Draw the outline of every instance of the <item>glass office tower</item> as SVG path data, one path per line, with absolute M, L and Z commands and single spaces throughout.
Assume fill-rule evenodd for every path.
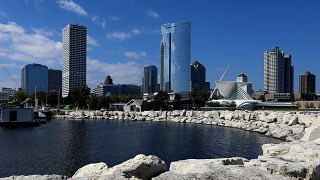
M 170 23 L 162 25 L 161 32 L 162 32 L 160 48 L 161 55 L 160 70 L 160 80 L 161 90 L 169 92 L 172 92 L 184 94 L 189 94 L 191 87 L 190 71 L 191 57 L 191 22 L 181 22 L 177 23 Z
M 48 92 L 48 67 L 40 64 L 29 64 L 25 66 L 24 66 L 21 71 L 21 89 L 29 95 L 31 95 L 35 93 L 35 89 L 38 92 Z

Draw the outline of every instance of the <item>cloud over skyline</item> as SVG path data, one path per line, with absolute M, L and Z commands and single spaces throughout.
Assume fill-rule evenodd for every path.
M 139 52 L 131 51 L 128 51 L 124 52 L 125 57 L 129 58 L 130 59 L 138 59 L 146 56 L 147 54 L 147 53 L 143 51 Z
M 152 18 L 157 19 L 159 18 L 159 14 L 156 12 L 152 10 L 147 10 L 146 13 L 147 16 Z
M 60 8 L 65 10 L 68 11 L 73 12 L 79 15 L 84 16 L 88 16 L 88 14 L 85 9 L 81 7 L 81 6 L 77 4 L 72 0 L 58 0 L 57 3 L 58 3 Z
M 57 64 L 57 60 L 60 54 L 61 46 L 61 42 L 52 40 L 46 35 L 42 33 L 41 29 L 35 29 L 31 32 L 26 31 L 23 27 L 14 22 L 9 22 L 6 24 L 0 22 L 0 57 L 5 57 L 15 61 L 21 61 L 30 63 L 37 62 L 45 63 L 49 65 Z

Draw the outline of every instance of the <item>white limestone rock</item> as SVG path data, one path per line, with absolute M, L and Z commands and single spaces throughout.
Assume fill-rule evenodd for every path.
M 302 136 L 301 140 L 306 141 L 310 141 L 320 138 L 320 126 L 312 126 L 310 127 L 305 129 L 305 133 L 303 137 Z
M 258 159 L 245 163 L 245 167 L 258 167 L 270 171 L 270 173 L 284 175 L 296 178 L 305 179 L 320 179 L 320 139 L 312 141 L 300 141 L 286 142 L 278 144 L 266 144 L 262 146 L 263 151 L 263 155 L 258 157 Z
M 158 175 L 161 173 L 166 171 L 167 169 L 164 161 L 157 157 L 152 155 L 148 156 L 141 154 L 140 154 L 131 159 L 124 162 L 111 168 L 107 171 L 102 172 L 101 177 L 105 176 L 109 176 L 113 174 L 122 174 L 126 177 L 129 178 L 133 177 L 141 179 L 149 179 L 154 176 Z
M 202 160 L 192 160 L 189 165 L 185 161 L 183 166 L 178 169 L 172 170 L 170 165 L 170 171 L 161 174 L 161 175 L 152 179 L 157 180 L 181 179 L 186 180 L 194 180 L 211 179 L 218 180 L 237 179 L 241 180 L 254 179 L 260 180 L 265 179 L 288 179 L 290 178 L 279 175 L 271 175 L 268 171 L 259 169 L 254 167 L 244 167 L 241 165 L 223 165 L 219 163 L 215 163 L 214 160 L 205 160 L 213 163 L 201 163 Z M 192 163 L 196 163 L 200 166 L 196 166 Z M 172 162 L 175 163 L 177 162 Z
M 171 112 L 171 116 L 175 117 L 180 116 L 180 111 L 179 110 L 175 110 Z
M 101 162 L 102 163 L 89 164 L 77 170 L 75 174 L 71 177 L 73 178 L 86 177 L 91 177 L 100 176 L 103 171 L 107 171 L 108 170 L 108 166 L 105 163 Z

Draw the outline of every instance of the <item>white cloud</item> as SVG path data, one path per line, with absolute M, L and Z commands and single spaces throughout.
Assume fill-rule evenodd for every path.
M 130 38 L 130 37 L 135 36 L 142 34 L 147 34 L 145 35 L 152 34 L 159 34 L 159 31 L 154 29 L 147 28 L 141 27 L 135 27 L 130 31 L 126 32 L 122 31 L 116 31 L 107 34 L 107 39 L 111 39 L 123 41 Z
M 146 10 L 146 15 L 150 17 L 155 19 L 159 18 L 159 14 L 156 12 L 152 10 L 148 10 L 147 12 Z
M 99 46 L 98 41 L 92 37 L 88 35 L 87 38 L 87 44 L 90 45 L 95 46 Z
M 101 26 L 104 30 L 106 26 L 106 20 L 101 18 L 97 15 L 93 15 L 91 18 L 91 19 L 93 23 L 99 25 L 97 26 Z
M 72 0 L 58 0 L 57 3 L 58 3 L 60 8 L 62 9 L 76 13 L 82 16 L 88 16 L 88 14 L 81 6 L 77 4 Z
M 92 78 L 91 79 L 95 78 L 96 79 L 102 80 L 108 74 L 113 78 L 113 82 L 116 84 L 141 84 L 141 81 L 143 69 L 141 69 L 142 66 L 133 61 L 129 61 L 124 63 L 110 63 L 99 61 L 101 60 L 87 58 L 88 76 Z M 91 84 L 92 88 L 96 86 L 96 84 Z
M 8 22 L 8 24 L 4 24 L 0 23 L 0 32 L 7 33 L 24 33 L 24 29 L 16 24 L 15 22 Z
M 114 16 L 110 16 L 109 18 L 113 21 L 120 21 L 122 18 Z
M 123 41 L 131 37 L 131 33 L 129 32 L 117 31 L 113 31 L 115 32 L 109 33 L 107 35 L 107 39 L 114 39 L 118 40 Z
M 146 52 L 142 51 L 143 52 L 128 51 L 126 52 L 124 52 L 125 57 L 126 57 L 130 59 L 138 59 L 146 56 L 148 54 Z
M 48 65 L 56 64 L 56 62 L 60 55 L 61 47 L 61 42 L 57 41 L 54 41 L 50 39 L 40 31 L 35 31 L 31 33 L 27 33 L 25 29 L 14 22 L 10 22 L 6 24 L 0 23 L 0 57 L 4 57 L 13 60 L 28 62 L 37 62 Z

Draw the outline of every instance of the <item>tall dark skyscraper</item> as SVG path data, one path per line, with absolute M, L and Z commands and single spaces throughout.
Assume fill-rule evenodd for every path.
M 313 74 L 309 72 L 305 72 L 305 73 L 300 75 L 299 78 L 299 87 L 300 85 L 299 89 L 300 93 L 305 94 L 315 94 L 316 90 L 316 76 Z
M 153 93 L 157 91 L 157 70 L 156 66 L 151 65 L 151 66 L 144 67 L 144 71 L 143 86 L 143 93 Z
M 162 25 L 161 30 L 162 33 L 161 38 L 160 50 L 161 54 L 160 69 L 160 80 L 161 90 L 171 92 L 179 93 L 183 95 L 189 95 L 191 87 L 190 73 L 191 55 L 191 22 L 179 22 L 177 23 L 170 23 Z
M 210 82 L 206 82 L 206 70 L 205 66 L 200 63 L 197 61 L 196 61 L 191 64 L 191 87 L 192 91 L 209 91 L 210 89 Z
M 48 92 L 53 92 L 58 93 L 62 91 L 62 71 L 60 70 L 49 69 L 48 72 Z
M 63 30 L 62 51 L 62 97 L 67 97 L 70 92 L 76 88 L 87 88 L 86 81 L 86 40 L 87 38 L 86 27 L 84 26 L 72 24 L 68 24 Z
M 293 93 L 293 85 L 294 69 L 292 65 L 291 64 L 291 55 L 288 55 L 283 52 L 279 47 L 275 47 L 270 50 L 271 51 L 266 51 L 264 54 L 264 88 L 267 92 L 272 93 Z

